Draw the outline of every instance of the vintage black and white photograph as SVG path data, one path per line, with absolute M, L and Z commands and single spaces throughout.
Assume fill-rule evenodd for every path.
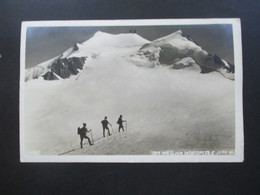
M 243 161 L 242 69 L 242 54 L 240 20 L 236 19 L 186 19 L 179 20 L 165 19 L 163 20 L 123 20 L 77 21 L 45 21 L 23 22 L 21 38 L 20 114 L 20 153 L 22 162 L 239 162 Z

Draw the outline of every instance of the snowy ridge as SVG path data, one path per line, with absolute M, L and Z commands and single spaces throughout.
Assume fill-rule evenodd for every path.
M 151 42 L 136 34 L 131 33 L 119 34 L 115 35 L 99 31 L 94 34 L 93 37 L 82 43 L 77 43 L 62 54 L 52 59 L 26 70 L 26 76 L 25 80 L 35 79 L 42 76 L 46 80 L 53 80 L 62 78 L 65 79 L 77 74 L 87 65 L 90 59 L 97 59 L 103 55 L 110 55 L 111 58 L 123 57 L 128 61 L 138 66 L 153 68 L 159 65 L 169 66 L 172 68 L 177 69 L 189 67 L 193 65 L 200 67 L 202 73 L 209 73 L 213 71 L 220 72 L 225 77 L 234 81 L 234 66 L 230 64 L 216 55 L 213 55 L 204 50 L 188 35 L 183 35 L 182 31 L 180 30 L 169 35 L 162 37 Z M 188 58 L 190 63 L 182 63 Z M 110 53 L 114 53 L 112 57 Z
M 47 72 L 48 72 L 49 69 L 51 65 L 54 61 L 58 59 L 59 56 L 57 56 L 53 58 L 34 67 L 26 69 L 25 74 L 25 81 L 31 80 L 32 79 L 36 79 Z
M 52 59 L 42 63 L 34 67 L 27 69 L 26 71 L 25 82 L 32 79 L 36 79 L 42 76 L 45 76 L 45 78 L 56 78 L 58 79 L 57 72 L 51 73 L 53 72 L 51 69 L 58 60 L 62 60 L 59 66 L 62 65 L 63 67 L 67 65 L 62 59 L 79 58 L 86 59 L 95 58 L 102 53 L 111 51 L 111 48 L 119 48 L 136 47 L 140 47 L 144 44 L 149 42 L 149 41 L 136 34 L 131 33 L 114 35 L 98 31 L 93 37 L 86 41 L 82 43 L 77 43 L 72 47 L 67 50 L 60 55 L 55 57 Z M 46 77 L 46 73 L 51 74 Z M 60 77 L 65 77 L 61 75 L 58 75 Z
M 136 34 L 129 33 L 113 35 L 113 34 L 106 33 L 99 31 L 97 32 L 96 32 L 92 38 L 82 43 L 83 46 L 91 48 L 99 48 L 100 50 L 100 47 L 127 47 L 143 45 L 143 44 L 151 42 Z
M 131 56 L 133 64 L 139 65 L 138 61 L 144 61 L 144 59 L 147 59 L 147 63 L 142 66 L 149 67 L 154 67 L 158 65 L 163 65 L 170 66 L 175 69 L 185 68 L 194 65 L 200 67 L 202 73 L 209 73 L 215 71 L 219 72 L 225 77 L 231 80 L 234 80 L 234 66 L 228 63 L 217 55 L 213 55 L 204 50 L 188 35 L 183 35 L 181 30 L 180 30 L 151 42 L 143 45 L 136 54 Z M 181 59 L 191 58 L 193 63 L 189 63 L 189 66 L 185 65 Z
M 179 48 L 181 50 L 190 49 L 197 50 L 201 50 L 201 47 L 197 45 L 193 42 L 188 40 L 186 37 L 182 36 L 182 31 L 180 30 L 161 38 L 154 40 L 151 44 L 155 46 L 161 46 L 166 44 L 170 44 L 171 46 Z

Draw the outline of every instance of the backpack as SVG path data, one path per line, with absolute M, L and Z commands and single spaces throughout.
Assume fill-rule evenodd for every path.
M 77 133 L 79 136 L 81 134 L 81 130 L 78 126 Z

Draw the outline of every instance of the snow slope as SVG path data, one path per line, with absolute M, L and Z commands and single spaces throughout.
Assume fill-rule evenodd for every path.
M 158 66 L 152 69 L 141 68 L 135 65 L 127 56 L 141 48 L 139 37 L 133 36 L 137 38 L 137 42 L 130 40 L 120 44 L 120 46 L 111 44 L 125 35 L 121 35 L 111 42 L 102 41 L 103 47 L 98 43 L 89 41 L 99 55 L 87 61 L 82 71 L 77 75 L 69 79 L 53 81 L 31 80 L 25 83 L 25 142 L 27 151 L 36 154 L 47 154 L 56 155 L 74 148 L 79 148 L 79 138 L 76 128 L 86 122 L 88 128 L 92 129 L 94 140 L 102 138 L 102 129 L 100 121 L 107 116 L 115 132 L 117 127 L 116 122 L 121 113 L 128 122 L 128 130 L 99 141 L 93 146 L 85 145 L 84 149 L 74 151 L 66 155 L 81 154 L 149 154 L 154 150 L 185 150 L 226 149 L 234 149 L 235 112 L 234 105 L 234 83 L 215 72 L 208 74 L 198 74 L 197 70 L 172 70 L 167 67 Z M 105 38 L 106 34 L 98 33 L 93 38 L 98 35 Z M 81 46 L 86 48 L 87 42 Z

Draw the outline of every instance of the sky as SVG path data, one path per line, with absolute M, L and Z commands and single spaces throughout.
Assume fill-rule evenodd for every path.
M 183 25 L 153 26 L 108 26 L 88 27 L 90 26 L 82 27 L 30 27 L 27 29 L 26 40 L 26 68 L 32 67 L 40 63 L 59 55 L 76 43 L 81 43 L 89 39 L 98 31 L 114 34 L 127 33 L 132 29 L 136 30 L 136 33 L 146 39 L 152 41 L 156 39 L 170 34 L 178 30 L 182 30 L 183 33 L 188 34 L 205 50 L 210 53 L 215 54 L 228 61 L 234 65 L 233 39 L 232 24 L 218 24 L 210 25 L 206 25 Z

